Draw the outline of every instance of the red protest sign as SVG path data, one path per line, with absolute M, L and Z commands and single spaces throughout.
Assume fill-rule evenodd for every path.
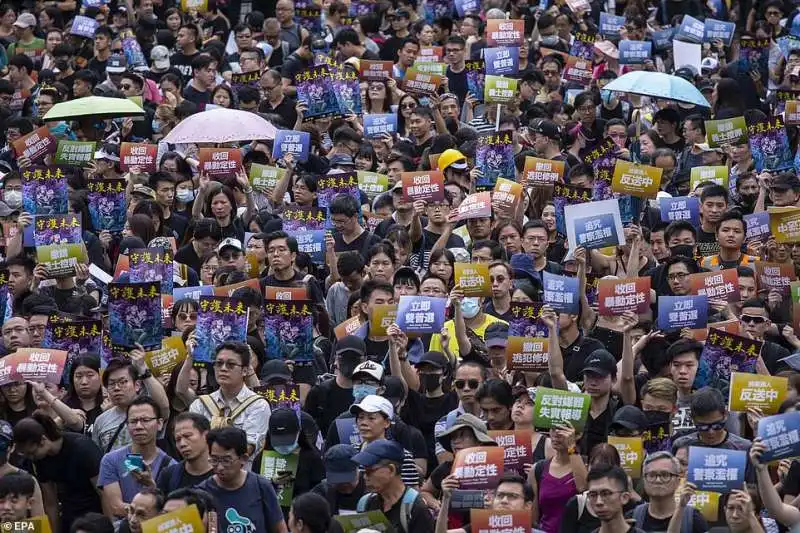
M 204 173 L 213 178 L 229 176 L 235 176 L 242 168 L 242 155 L 239 149 L 200 148 L 199 153 L 199 164 L 200 172 Z
M 438 62 L 442 61 L 443 55 L 443 46 L 425 46 L 421 47 L 416 59 L 417 62 Z
M 515 46 L 521 46 L 524 40 L 524 20 L 488 19 L 486 22 L 486 38 L 488 47 Z
M 476 447 L 460 450 L 456 455 L 451 472 L 459 479 L 459 489 L 490 489 L 495 488 L 504 471 L 505 454 L 502 447 Z
M 425 73 L 409 69 L 406 73 L 402 83 L 403 90 L 408 93 L 423 95 L 430 95 L 435 93 L 438 89 L 442 80 L 441 76 L 434 74 Z
M 565 162 L 543 159 L 527 156 L 525 162 L 523 173 L 526 186 L 543 185 L 551 185 L 562 180 L 565 170 Z
M 131 167 L 136 166 L 140 167 L 142 172 L 154 173 L 157 169 L 156 161 L 158 146 L 154 144 L 124 142 L 120 146 L 120 168 L 124 171 L 128 171 Z
M 12 375 L 13 381 L 31 381 L 55 384 L 60 383 L 68 354 L 66 351 L 36 348 L 21 348 L 6 358 L 12 358 L 14 365 Z
M 466 197 L 459 206 L 458 211 L 458 220 L 464 220 L 474 218 L 487 218 L 491 217 L 492 208 L 491 199 L 491 192 L 486 191 L 472 194 Z
M 704 295 L 711 299 L 723 299 L 729 302 L 740 302 L 740 296 L 738 282 L 738 275 L 735 269 L 726 269 L 721 271 L 696 273 L 689 276 L 690 288 L 692 294 L 699 295 Z
M 13 142 L 13 147 L 15 151 L 17 158 L 24 157 L 28 158 L 32 162 L 37 162 L 44 158 L 47 154 L 55 153 L 57 148 L 57 140 L 47 126 L 43 126 Z
M 757 280 L 757 286 L 760 293 L 761 291 L 768 292 L 774 290 L 786 296 L 790 294 L 790 286 L 791 282 L 796 280 L 794 266 L 790 263 L 771 263 L 757 261 L 755 265 Z
M 427 202 L 440 202 L 444 201 L 444 180 L 443 173 L 439 171 L 429 171 L 427 172 L 407 172 L 401 173 L 401 178 L 404 200 L 409 201 L 423 200 Z
M 637 277 L 622 279 L 600 279 L 598 283 L 598 293 L 599 315 L 604 316 L 611 316 L 620 315 L 627 311 L 633 311 L 641 315 L 648 310 L 651 300 L 650 296 L 651 282 L 651 277 Z
M 470 509 L 470 523 L 473 531 L 481 533 L 526 533 L 531 530 L 531 522 L 532 518 L 530 510 L 508 511 L 504 510 L 474 509 Z
M 361 60 L 359 64 L 360 70 L 360 79 L 367 81 L 381 81 L 392 77 L 393 63 L 388 61 Z
M 489 434 L 504 451 L 504 469 L 523 472 L 523 465 L 533 463 L 532 437 L 532 431 L 528 430 L 504 430 L 500 431 L 489 431 Z

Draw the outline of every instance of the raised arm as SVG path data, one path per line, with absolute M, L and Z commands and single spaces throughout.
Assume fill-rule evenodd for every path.
M 622 396 L 623 404 L 628 405 L 635 405 L 636 401 L 636 390 L 634 376 L 634 357 L 631 331 L 638 323 L 638 315 L 631 311 L 627 311 L 621 317 L 623 332 L 623 343 L 621 363 L 620 382 L 620 391 Z
M 785 526 L 790 527 L 800 522 L 800 509 L 787 504 L 782 501 L 770 477 L 767 465 L 761 462 L 761 455 L 767 448 L 761 439 L 756 438 L 751 447 L 749 453 L 750 460 L 756 472 L 757 482 L 760 496 L 763 504 L 773 518 Z
M 289 188 L 292 178 L 294 174 L 295 166 L 294 154 L 290 153 L 286 153 L 282 158 L 282 160 L 286 169 L 282 177 L 279 179 L 274 188 L 271 200 L 274 206 L 278 206 L 282 205 L 284 200 L 285 195 Z
M 559 341 L 557 326 L 558 318 L 554 310 L 549 305 L 542 306 L 540 318 L 548 328 L 548 350 L 549 354 L 548 363 L 548 369 L 551 376 L 552 384 L 553 388 L 567 390 L 567 380 L 564 370 L 564 363 Z

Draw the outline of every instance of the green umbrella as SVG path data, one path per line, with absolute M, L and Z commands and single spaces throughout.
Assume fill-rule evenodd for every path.
M 123 117 L 143 116 L 146 112 L 132 101 L 126 98 L 117 98 L 94 96 L 90 96 L 55 104 L 43 118 L 45 121 L 66 120 L 85 118 L 105 119 Z

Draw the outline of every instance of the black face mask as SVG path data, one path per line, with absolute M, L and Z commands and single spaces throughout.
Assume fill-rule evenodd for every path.
M 420 377 L 421 383 L 424 391 L 429 393 L 435 391 L 440 387 L 441 383 L 442 376 L 439 374 L 421 374 Z
M 338 367 L 339 365 L 339 370 L 342 375 L 343 376 L 348 379 L 352 378 L 355 369 L 362 360 L 358 357 L 354 357 L 350 355 L 347 355 L 340 357 Z
M 690 245 L 680 244 L 680 245 L 669 246 L 670 254 L 674 257 L 680 255 L 690 258 L 694 258 L 694 253 L 695 245 Z
M 671 422 L 671 414 L 659 411 L 644 411 L 644 413 L 647 418 L 648 422 L 648 426 L 655 426 L 665 424 Z

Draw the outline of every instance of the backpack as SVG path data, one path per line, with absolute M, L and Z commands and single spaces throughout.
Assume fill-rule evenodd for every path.
M 648 503 L 641 503 L 634 508 L 633 515 L 635 523 L 635 528 L 642 529 L 648 513 L 649 505 Z M 692 533 L 693 531 L 694 508 L 688 505 L 687 505 L 684 511 L 681 524 L 681 533 Z
M 244 413 L 247 408 L 262 397 L 258 395 L 254 395 L 246 399 L 235 409 L 227 416 L 223 416 L 222 412 L 210 395 L 201 395 L 199 399 L 211 415 L 211 428 L 215 429 L 232 426 L 234 421 Z
M 408 527 L 410 522 L 413 506 L 420 494 L 414 488 L 407 488 L 402 498 L 401 502 L 400 518 L 403 531 L 402 533 L 411 533 Z M 366 512 L 369 501 L 377 494 L 373 493 L 366 493 L 358 500 L 356 512 L 361 513 Z

